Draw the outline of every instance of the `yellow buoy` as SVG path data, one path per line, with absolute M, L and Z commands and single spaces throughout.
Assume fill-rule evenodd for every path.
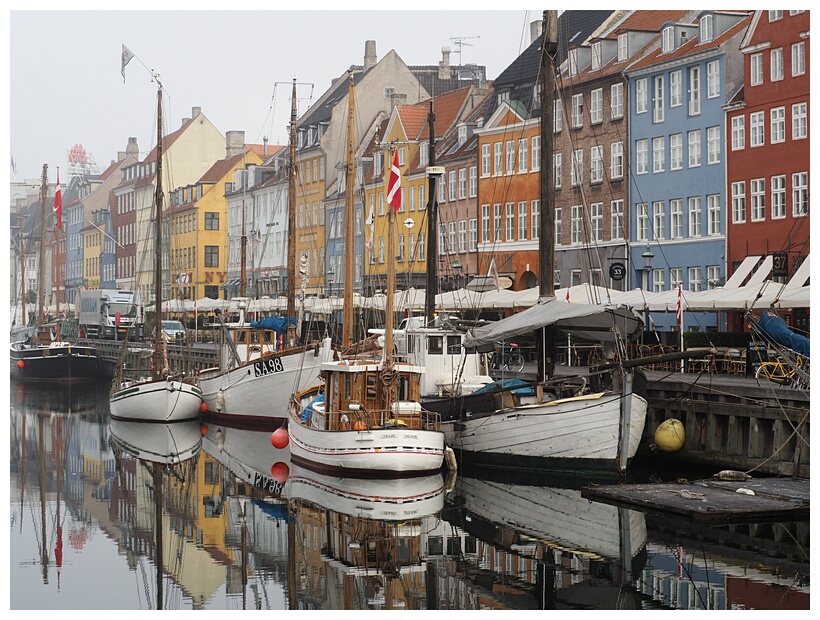
M 656 430 L 654 436 L 654 441 L 659 450 L 663 451 L 672 452 L 677 451 L 683 448 L 685 441 L 685 432 L 684 425 L 677 419 L 671 418 L 660 424 Z

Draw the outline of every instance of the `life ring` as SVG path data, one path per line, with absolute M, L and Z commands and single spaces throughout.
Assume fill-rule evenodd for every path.
M 365 422 L 361 420 L 357 420 L 353 425 L 353 430 L 361 431 L 367 429 L 367 426 Z

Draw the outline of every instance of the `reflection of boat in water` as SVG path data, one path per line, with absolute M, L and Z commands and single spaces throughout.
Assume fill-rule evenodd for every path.
M 202 438 L 198 422 L 193 421 L 165 424 L 149 423 L 111 419 L 109 427 L 113 446 L 146 463 L 171 465 L 184 462 L 198 454 L 202 443 Z

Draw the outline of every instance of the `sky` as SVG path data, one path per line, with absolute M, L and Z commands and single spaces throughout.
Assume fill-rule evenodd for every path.
M 128 137 L 136 137 L 142 158 L 155 146 L 155 89 L 150 70 L 158 71 L 167 95 L 163 115 L 170 132 L 198 106 L 221 133 L 244 130 L 246 143 L 286 144 L 292 79 L 297 79 L 298 115 L 302 115 L 350 65 L 362 65 L 366 40 L 374 40 L 379 61 L 393 48 L 407 65 L 436 65 L 442 59 L 442 47 L 450 47 L 450 64 L 473 63 L 485 66 L 489 80 L 495 78 L 530 44 L 529 23 L 542 18 L 543 9 L 480 10 L 372 10 L 372 3 L 349 3 L 350 10 L 313 9 L 304 11 L 241 9 L 230 11 L 204 10 L 59 10 L 55 8 L 32 10 L 28 4 L 9 10 L 9 130 L 11 182 L 39 178 L 44 163 L 49 165 L 49 179 L 54 182 L 57 168 L 66 171 L 69 149 L 80 143 L 101 172 L 126 148 Z M 122 44 L 135 54 L 121 76 Z M 253 1 L 240 3 L 243 8 L 264 6 Z M 172 0 L 160 6 L 181 6 Z

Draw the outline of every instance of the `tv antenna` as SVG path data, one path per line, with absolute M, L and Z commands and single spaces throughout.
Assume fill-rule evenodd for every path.
M 472 46 L 473 44 L 465 42 L 466 40 L 471 39 L 479 39 L 481 36 L 472 36 L 458 37 L 454 36 L 449 39 L 458 49 L 459 60 L 458 65 L 460 66 L 462 63 L 462 50 L 463 46 Z

